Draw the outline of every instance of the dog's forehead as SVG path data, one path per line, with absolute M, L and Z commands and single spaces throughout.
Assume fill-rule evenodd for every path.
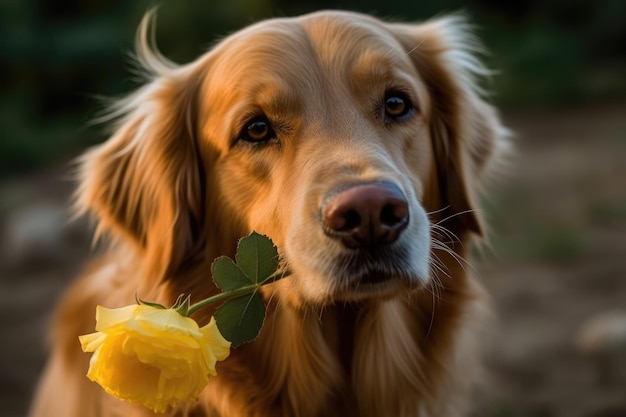
M 299 22 L 306 32 L 315 50 L 320 61 L 332 65 L 340 64 L 346 61 L 357 59 L 362 54 L 375 54 L 398 61 L 407 56 L 398 40 L 393 35 L 384 22 L 369 16 L 348 12 L 320 12 L 300 17 Z
M 410 62 L 405 51 L 383 22 L 368 16 L 346 12 L 320 12 L 295 18 L 280 18 L 267 20 L 248 27 L 232 35 L 223 42 L 218 49 L 218 58 L 214 63 L 222 81 L 228 78 L 237 79 L 238 84 L 252 79 L 257 80 L 273 76 L 279 81 L 287 82 L 291 81 L 301 86 L 303 80 L 325 82 L 329 76 L 350 77 L 353 71 L 363 64 L 364 58 L 370 64 L 375 62 L 383 66 L 410 66 Z M 365 65 L 375 71 L 377 65 Z

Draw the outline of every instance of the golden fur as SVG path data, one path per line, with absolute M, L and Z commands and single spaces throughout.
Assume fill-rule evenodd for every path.
M 476 334 L 484 301 L 480 289 L 463 264 L 473 237 L 481 235 L 484 227 L 476 204 L 480 184 L 499 149 L 505 132 L 494 110 L 484 101 L 477 79 L 489 73 L 474 55 L 480 50 L 462 18 L 447 17 L 420 24 L 389 23 L 355 13 L 321 12 L 299 17 L 268 20 L 239 31 L 187 66 L 178 66 L 166 60 L 148 44 L 145 34 L 149 18 L 144 19 L 138 42 L 139 61 L 150 78 L 143 87 L 117 103 L 107 120 L 116 122 L 110 139 L 82 156 L 77 201 L 81 212 L 89 212 L 98 220 L 98 232 L 112 237 L 112 249 L 95 261 L 67 293 L 58 310 L 52 336 L 53 349 L 31 411 L 31 417 L 150 416 L 150 412 L 112 398 L 85 377 L 89 355 L 82 353 L 76 336 L 93 332 L 95 306 L 119 307 L 133 303 L 135 292 L 142 298 L 170 305 L 180 293 L 191 293 L 195 300 L 217 292 L 210 278 L 210 262 L 219 255 L 233 256 L 237 239 L 253 230 L 272 237 L 294 275 L 263 289 L 270 308 L 260 338 L 233 351 L 229 359 L 218 365 L 218 376 L 212 379 L 197 403 L 171 412 L 171 416 L 276 416 L 451 417 L 465 415 L 477 363 Z M 319 223 L 320 206 L 329 192 L 341 185 L 382 180 L 395 183 L 407 197 L 412 221 L 396 243 L 411 256 L 402 265 L 391 265 L 409 278 L 370 290 L 344 284 L 339 259 L 345 248 L 324 234 Z M 261 112 L 268 117 L 279 139 L 260 146 L 233 140 L 250 119 Z M 386 123 L 378 116 L 388 89 L 405 91 L 416 112 L 400 123 Z M 203 325 L 213 312 L 210 308 L 195 318 Z

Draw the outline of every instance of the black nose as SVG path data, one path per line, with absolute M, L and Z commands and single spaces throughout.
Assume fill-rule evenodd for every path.
M 408 203 L 403 193 L 398 186 L 388 182 L 374 182 L 354 185 L 331 194 L 322 207 L 321 214 L 324 231 L 328 236 L 338 239 L 348 248 L 358 248 L 371 247 L 393 243 L 409 223 L 409 210 Z

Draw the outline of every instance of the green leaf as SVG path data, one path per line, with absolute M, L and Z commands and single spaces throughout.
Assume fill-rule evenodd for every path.
M 277 271 L 279 261 L 278 252 L 271 239 L 266 236 L 253 232 L 248 236 L 239 240 L 236 256 L 237 265 L 245 275 L 251 279 L 253 283 L 261 283 Z
M 234 348 L 257 338 L 265 318 L 265 305 L 263 299 L 258 293 L 254 294 L 240 297 L 229 300 L 219 307 L 215 314 L 218 329 L 225 339 L 231 342 Z
M 224 291 L 230 291 L 254 284 L 254 282 L 228 257 L 223 256 L 214 260 L 211 267 L 211 272 L 215 283 L 217 287 Z

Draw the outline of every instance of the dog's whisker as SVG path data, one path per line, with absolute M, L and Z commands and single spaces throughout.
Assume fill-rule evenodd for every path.
M 432 307 L 431 312 L 430 320 L 428 328 L 426 332 L 425 338 L 428 339 L 432 330 L 434 323 L 435 319 L 435 315 L 436 309 Z M 436 301 L 434 294 L 432 300 L 433 306 L 435 305 Z
M 433 224 L 431 224 L 432 233 L 441 234 L 445 237 L 446 237 L 455 243 L 461 243 L 459 237 L 447 228 L 437 223 Z
M 461 266 L 464 271 L 466 271 L 466 267 L 468 267 L 474 271 L 476 270 L 470 262 L 448 246 L 447 242 L 443 242 L 437 239 L 434 234 L 431 240 L 431 244 L 434 249 L 439 250 L 448 254 Z M 452 245 L 457 242 L 451 242 Z M 461 245 L 462 247 L 462 242 L 459 242 Z
M 466 214 L 473 213 L 481 211 L 480 209 L 468 209 L 458 212 L 457 212 L 442 219 L 436 222 L 435 224 L 439 225 L 453 218 Z
M 475 269 L 472 264 L 466 259 L 445 245 L 441 244 L 440 245 L 436 245 L 436 249 L 449 255 L 453 260 L 457 262 L 460 267 L 462 268 L 464 272 L 467 272 L 466 267 L 468 267 L 475 271 Z
M 442 295 L 442 291 L 443 287 L 440 283 L 432 282 L 423 288 L 425 289 L 425 290 L 438 300 L 443 301 Z
M 427 213 L 428 216 L 432 216 L 432 215 L 440 213 L 450 208 L 450 206 L 448 205 L 439 209 L 428 212 Z
M 447 272 L 443 269 L 445 266 L 442 262 L 437 255 L 436 251 L 432 251 L 431 257 L 429 261 L 431 267 L 435 269 L 434 272 L 438 271 L 443 273 L 446 274 Z M 436 245 L 434 243 L 432 248 L 437 249 Z

